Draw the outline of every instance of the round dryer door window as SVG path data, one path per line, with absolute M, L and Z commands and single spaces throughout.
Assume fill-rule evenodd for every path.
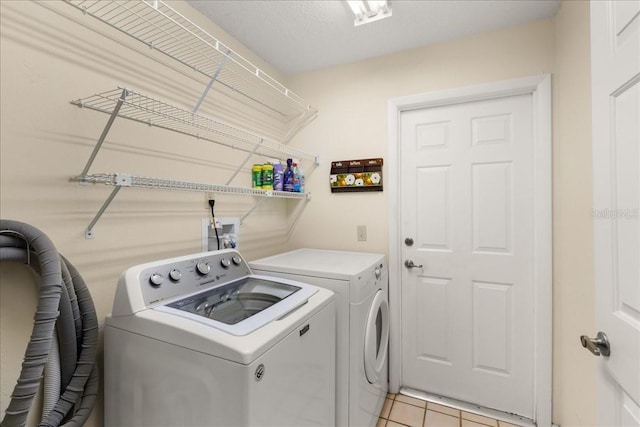
M 382 290 L 378 290 L 373 300 L 367 319 L 365 334 L 364 351 L 364 364 L 366 377 L 369 383 L 374 383 L 378 382 L 386 361 L 389 336 L 389 308 L 387 298 L 385 294 Z

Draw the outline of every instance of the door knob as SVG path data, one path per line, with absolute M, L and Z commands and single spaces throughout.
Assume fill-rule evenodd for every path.
M 414 260 L 405 260 L 404 264 L 406 268 L 410 269 L 415 268 L 423 268 L 423 264 L 417 265 L 412 261 Z
M 596 338 L 590 338 L 585 335 L 581 335 L 580 339 L 582 346 L 590 351 L 597 356 L 601 356 L 601 355 L 606 357 L 610 356 L 610 348 L 609 341 L 606 334 L 603 332 L 598 332 Z
M 406 237 L 404 241 L 405 245 L 410 247 L 411 246 L 414 244 L 414 240 L 410 237 Z

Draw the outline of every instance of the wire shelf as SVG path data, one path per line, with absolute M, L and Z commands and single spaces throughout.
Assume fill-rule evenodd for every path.
M 269 190 L 265 190 L 216 184 L 212 184 L 168 179 L 137 176 L 121 173 L 100 173 L 102 174 L 81 175 L 72 177 L 70 181 L 85 183 L 100 184 L 123 187 L 132 187 L 165 190 L 174 190 L 217 193 L 237 195 L 279 198 L 290 199 L 309 199 L 311 194 Z
M 120 87 L 115 89 L 72 101 L 72 104 L 108 114 L 112 114 L 118 103 L 123 102 L 116 115 L 120 117 L 184 134 L 235 149 L 268 157 L 273 157 L 283 153 L 292 158 L 317 160 L 314 155 L 240 129 L 220 121 L 205 117 L 184 109 L 125 88 Z
M 306 104 L 302 98 L 284 86 L 164 2 L 159 0 L 112 1 L 106 0 L 64 0 L 70 5 L 122 32 L 194 70 L 218 82 L 233 92 L 241 95 L 276 114 L 286 123 L 303 121 L 305 117 L 316 114 L 316 110 Z
M 260 197 L 252 208 L 242 216 L 241 222 L 268 198 L 309 200 L 310 194 L 237 187 L 224 184 L 213 184 L 138 176 L 122 173 L 88 174 L 90 169 L 116 117 L 120 117 L 194 137 L 249 153 L 227 182 L 230 183 L 252 155 L 279 157 L 283 154 L 290 158 L 311 159 L 317 164 L 318 157 L 224 122 L 196 114 L 212 86 L 229 101 L 241 101 L 245 105 L 254 107 L 251 114 L 260 116 L 256 123 L 262 123 L 266 117 L 277 122 L 278 134 L 275 138 L 286 143 L 303 127 L 316 117 L 317 112 L 301 98 L 161 0 L 64 0 L 68 4 L 197 72 L 209 78 L 209 83 L 192 111 L 153 98 L 122 87 L 72 101 L 72 104 L 108 114 L 110 117 L 80 175 L 72 177 L 71 181 L 112 186 L 112 191 L 86 229 L 85 238 L 93 238 L 93 229 L 119 191 L 126 187 L 218 193 Z

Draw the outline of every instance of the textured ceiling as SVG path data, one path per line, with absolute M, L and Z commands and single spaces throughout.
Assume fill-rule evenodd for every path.
M 559 0 L 396 0 L 390 2 L 393 16 L 373 23 L 354 27 L 352 13 L 344 0 L 186 0 L 195 8 L 283 73 L 289 75 L 356 61 L 516 25 L 553 16 L 559 5 Z

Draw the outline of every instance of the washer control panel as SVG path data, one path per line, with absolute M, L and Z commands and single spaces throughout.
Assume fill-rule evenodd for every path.
M 228 283 L 251 274 L 250 268 L 238 252 L 229 250 L 200 253 L 189 256 L 165 260 L 143 265 L 138 274 L 138 285 L 142 293 L 144 302 L 147 307 L 162 301 Z

